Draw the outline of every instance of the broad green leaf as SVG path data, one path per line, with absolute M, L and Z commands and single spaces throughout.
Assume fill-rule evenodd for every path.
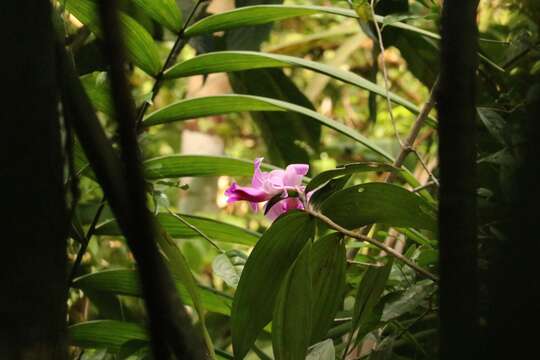
M 144 170 L 146 179 L 151 180 L 170 178 L 207 176 L 253 176 L 254 166 L 253 161 L 244 160 L 235 158 L 220 156 L 192 155 L 168 155 L 150 159 L 143 162 Z M 263 163 L 261 169 L 264 171 L 269 171 L 277 169 L 276 167 Z
M 144 327 L 138 324 L 111 320 L 96 320 L 76 324 L 69 327 L 68 332 L 71 345 L 86 348 L 108 348 L 114 351 L 118 351 L 124 343 L 134 340 L 143 341 L 149 341 L 148 336 Z
M 322 238 L 315 242 L 312 249 L 311 262 L 311 266 L 314 296 L 312 310 L 313 317 L 312 324 L 311 344 L 321 341 L 326 337 L 328 331 L 331 327 L 336 313 L 343 303 L 343 298 L 346 282 L 345 283 L 346 260 L 346 251 L 340 234 L 334 233 Z
M 431 280 L 423 280 L 411 286 L 401 294 L 399 298 L 385 305 L 381 319 L 383 321 L 389 321 L 402 315 L 410 312 L 421 305 L 426 299 L 434 293 L 435 287 Z
M 221 242 L 251 246 L 255 245 L 261 234 L 237 226 L 212 219 L 192 215 L 180 214 L 181 217 L 210 237 L 215 240 Z M 200 234 L 178 220 L 173 216 L 167 213 L 159 213 L 157 216 L 158 221 L 171 237 L 176 238 L 189 238 L 200 237 Z M 122 235 L 115 220 L 111 220 L 97 227 L 96 232 L 97 235 L 104 235 L 118 236 Z
M 313 120 L 338 132 L 362 144 L 376 153 L 388 160 L 393 162 L 393 157 L 385 151 L 374 144 L 354 129 L 305 107 L 275 99 L 248 95 L 230 94 L 232 95 L 226 95 L 203 97 L 185 100 L 172 104 L 149 115 L 144 123 L 148 126 L 148 122 L 155 124 L 188 119 L 192 118 L 193 116 L 186 117 L 185 113 L 189 113 L 191 110 L 191 115 L 205 116 L 208 114 L 224 114 L 232 112 L 245 111 L 292 111 L 305 115 Z M 164 115 L 158 113 L 162 111 L 166 111 Z
M 106 73 L 100 72 L 95 72 L 93 73 L 84 75 L 80 77 L 81 83 L 85 90 L 95 109 L 107 115 L 113 115 L 113 107 L 110 87 L 106 78 Z
M 165 72 L 165 78 L 175 78 L 201 74 L 206 74 L 218 72 L 231 72 L 256 69 L 267 68 L 300 67 L 319 73 L 327 75 L 336 79 L 356 86 L 384 97 L 386 96 L 386 90 L 382 87 L 354 73 L 324 64 L 286 55 L 247 51 L 222 51 L 200 55 L 175 65 Z M 419 108 L 411 102 L 393 93 L 389 93 L 389 97 L 391 101 L 404 107 L 416 115 L 420 112 Z
M 274 356 L 276 360 L 288 360 L 305 359 L 308 347 L 310 343 L 312 327 L 312 302 L 314 295 L 312 287 L 311 270 L 311 252 L 312 244 L 309 240 L 308 242 L 288 271 L 281 284 L 275 305 L 272 321 L 272 343 Z
M 333 341 L 330 338 L 315 344 L 309 348 L 307 356 L 305 360 L 336 360 L 335 353 L 335 349 Z
M 150 17 L 173 32 L 178 33 L 182 26 L 182 17 L 175 0 L 131 0 L 136 4 Z
M 367 324 L 372 320 L 370 318 L 384 291 L 393 263 L 392 259 L 387 259 L 387 263 L 383 266 L 372 266 L 367 269 L 358 285 L 353 312 L 353 316 L 352 323 L 355 330 Z M 362 340 L 357 337 L 357 341 Z
M 500 143 L 504 145 L 508 143 L 507 138 L 508 138 L 507 131 L 507 127 L 505 122 L 503 118 L 499 113 L 492 109 L 482 107 L 478 107 L 477 110 L 480 119 L 491 135 Z
M 203 304 L 199 288 L 191 270 L 184 256 L 178 247 L 163 228 L 157 227 L 160 230 L 156 237 L 159 247 L 162 251 L 168 261 L 171 272 L 176 279 L 180 280 L 185 287 L 191 298 L 193 306 L 197 313 L 201 326 L 202 335 L 208 351 L 212 359 L 215 359 L 214 349 L 213 344 L 207 329 L 205 320 L 206 314 L 205 308 Z
M 240 279 L 241 273 L 247 259 L 247 256 L 241 252 L 237 250 L 230 250 L 225 253 L 220 254 L 214 258 L 212 264 L 212 268 L 213 274 L 223 279 L 227 285 L 231 287 L 236 288 Z
M 127 53 L 130 58 L 137 66 L 150 75 L 157 75 L 161 67 L 161 63 L 157 46 L 149 33 L 139 24 L 132 18 L 123 13 L 120 13 L 120 24 L 124 37 L 124 41 Z M 90 0 L 72 0 L 65 3 L 66 9 L 71 13 L 82 23 L 89 27 L 98 37 L 102 37 L 101 22 L 98 14 L 96 1 Z
M 269 159 L 273 163 L 283 167 L 292 163 L 309 163 L 310 158 L 308 150 L 318 153 L 320 145 L 321 125 L 305 115 L 297 112 L 288 111 L 284 113 L 268 112 L 256 112 L 250 114 L 259 129 L 266 146 Z M 315 112 L 314 106 L 283 71 L 282 69 L 257 69 L 229 74 L 229 80 L 235 92 L 271 98 L 292 103 Z
M 97 272 L 82 276 L 74 280 L 73 286 L 84 291 L 89 291 L 101 293 L 108 293 L 116 295 L 121 295 L 141 297 L 141 290 L 136 271 L 127 269 L 117 269 L 113 270 L 108 270 Z M 222 314 L 229 315 L 232 302 L 231 298 L 210 288 L 199 286 L 201 300 L 208 311 Z M 193 302 L 186 289 L 181 281 L 176 280 L 176 286 L 182 300 L 186 305 L 193 306 Z
M 400 227 L 410 227 L 435 231 L 437 227 L 436 212 L 435 208 L 419 196 L 399 186 L 383 183 L 366 183 L 341 190 L 330 196 L 321 204 L 321 211 L 339 225 L 349 229 L 357 228 L 369 224 L 378 223 Z
M 318 189 L 310 196 L 309 202 L 311 206 L 315 209 L 319 209 L 321 204 L 330 196 L 341 189 L 345 188 L 350 179 L 352 175 L 343 175 L 343 176 L 333 179 L 329 181 L 323 186 Z
M 310 192 L 330 180 L 341 176 L 346 175 L 352 174 L 360 172 L 397 172 L 401 170 L 389 164 L 380 163 L 372 162 L 359 162 L 355 163 L 346 164 L 330 170 L 325 171 L 315 176 L 310 182 L 306 188 L 306 192 Z
M 231 316 L 231 323 L 232 339 L 235 358 L 242 359 L 247 353 L 262 329 L 270 322 L 278 290 L 288 270 L 306 243 L 314 236 L 315 226 L 314 220 L 307 213 L 296 211 L 292 211 L 278 218 L 263 235 L 253 250 L 245 266 L 235 294 Z

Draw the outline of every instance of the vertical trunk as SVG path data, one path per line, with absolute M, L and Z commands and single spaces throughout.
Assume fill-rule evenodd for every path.
M 2 289 L 0 299 L 0 359 L 65 359 L 67 355 L 65 336 L 66 296 L 66 229 L 68 223 L 63 182 L 63 159 L 61 147 L 54 51 L 54 36 L 51 18 L 51 6 L 48 0 L 34 1 L 22 0 L 4 3 L 0 18 L 4 38 L 2 46 L 2 86 L 8 93 L 3 96 L 3 105 L 0 111 L 3 126 L 3 141 L 1 177 L 3 186 L 2 202 L 2 249 L 0 253 L 0 269 Z
M 440 349 L 441 359 L 461 359 L 467 352 L 467 358 L 473 358 L 474 351 L 478 348 L 477 325 L 477 272 L 476 205 L 475 166 L 476 162 L 475 113 L 475 73 L 477 65 L 477 38 L 476 15 L 477 1 L 467 0 L 444 1 L 442 17 L 441 66 L 440 85 L 437 99 L 438 103 L 440 146 L 439 150 L 440 172 L 440 210 L 439 217 L 440 245 L 440 308 L 441 332 Z
M 527 116 L 522 137 L 527 140 L 523 143 L 521 163 L 515 165 L 516 170 L 512 187 L 516 190 L 517 200 L 509 205 L 511 212 L 510 224 L 506 233 L 507 239 L 499 244 L 498 257 L 494 262 L 492 289 L 490 296 L 490 310 L 487 321 L 488 327 L 487 341 L 488 358 L 510 358 L 514 359 L 529 358 L 531 352 L 536 352 L 535 346 L 538 339 L 537 332 L 525 330 L 531 324 L 537 324 L 540 320 L 540 283 L 537 279 L 540 247 L 538 224 L 538 207 L 540 203 L 540 163 L 537 158 L 540 153 L 540 122 L 540 84 L 532 81 L 526 99 Z M 513 347 L 512 344 L 521 344 Z

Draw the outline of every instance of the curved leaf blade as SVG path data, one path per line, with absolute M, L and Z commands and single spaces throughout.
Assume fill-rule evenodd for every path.
M 280 100 L 257 96 L 234 94 L 226 95 L 212 96 L 189 99 L 172 104 L 149 115 L 143 123 L 147 126 L 163 123 L 191 119 L 197 110 L 198 116 L 205 116 L 208 114 L 226 114 L 231 112 L 246 111 L 259 111 L 262 107 L 263 111 L 290 111 L 299 113 L 356 141 L 362 144 L 389 161 L 393 161 L 393 157 L 388 153 L 376 145 L 371 142 L 365 137 L 355 130 L 341 123 L 310 109 L 294 104 Z M 162 110 L 166 114 L 159 114 Z
M 380 223 L 400 227 L 410 227 L 435 231 L 437 227 L 435 208 L 422 198 L 403 188 L 395 185 L 384 183 L 366 183 L 341 190 L 328 197 L 321 205 L 321 211 L 341 226 L 351 229 L 374 223 Z
M 321 341 L 326 337 L 328 331 L 331 327 L 336 313 L 343 303 L 343 297 L 346 284 L 345 280 L 346 266 L 346 250 L 340 234 L 333 233 L 320 239 L 313 244 L 311 258 L 311 267 L 313 287 L 313 294 L 317 294 L 313 299 L 312 309 L 313 319 L 312 323 L 311 344 Z
M 271 320 L 277 293 L 284 278 L 289 268 L 295 260 L 307 241 L 313 238 L 315 230 L 315 221 L 305 212 L 294 211 L 286 214 L 277 219 L 261 238 L 248 259 L 242 273 L 233 302 L 233 306 L 231 314 L 231 323 L 232 339 L 235 358 L 243 359 L 260 332 Z
M 361 88 L 384 97 L 386 96 L 386 90 L 382 87 L 354 73 L 324 64 L 295 57 L 286 55 L 249 51 L 221 51 L 200 55 L 185 61 L 174 66 L 165 72 L 165 78 L 174 78 L 219 72 L 230 72 L 255 69 L 266 68 L 301 67 L 319 73 L 323 74 L 344 82 Z M 420 110 L 415 104 L 391 92 L 388 95 L 391 101 L 406 108 L 414 114 L 418 114 Z
M 120 25 L 123 33 L 126 50 L 129 57 L 137 66 L 150 75 L 157 75 L 161 67 L 161 63 L 158 49 L 150 34 L 138 23 L 134 19 L 123 13 L 120 13 Z M 89 27 L 98 37 L 102 37 L 101 24 L 97 9 L 97 4 L 91 0 L 79 0 L 75 1 L 65 1 L 66 9 L 78 19 L 82 23 Z
M 261 235 L 260 234 L 238 226 L 212 219 L 193 215 L 183 214 L 178 214 L 184 219 L 204 233 L 213 239 L 220 242 L 250 246 L 254 246 Z M 173 238 L 181 239 L 184 238 L 199 238 L 200 234 L 178 220 L 170 214 L 166 213 L 158 213 L 157 220 L 166 232 Z M 122 234 L 115 220 L 110 220 L 97 227 L 95 234 L 98 235 L 121 236 Z
M 248 6 L 224 12 L 207 17 L 186 28 L 186 36 L 191 37 L 207 33 L 232 29 L 241 27 L 266 24 L 271 22 L 283 20 L 295 17 L 322 14 L 335 15 L 353 18 L 359 18 L 356 12 L 352 10 L 342 8 L 317 6 L 287 5 L 256 5 L 252 6 Z M 440 39 L 439 35 L 402 22 L 392 22 L 389 26 L 395 27 L 414 32 L 435 39 Z M 382 24 L 385 17 L 376 15 L 375 20 Z
M 210 176 L 252 176 L 254 167 L 253 162 L 246 160 L 222 156 L 192 155 L 168 155 L 150 159 L 143 162 L 145 178 L 149 180 L 154 180 L 170 178 Z M 265 171 L 269 171 L 277 169 L 276 167 L 263 163 L 261 168 Z
M 359 162 L 357 163 L 351 163 L 340 166 L 334 169 L 328 170 L 321 173 L 315 176 L 306 187 L 306 193 L 311 191 L 317 188 L 322 185 L 328 181 L 341 176 L 348 175 L 360 172 L 399 172 L 399 169 L 389 164 L 380 163 L 372 162 Z
M 138 6 L 150 17 L 173 32 L 179 32 L 182 26 L 182 17 L 175 0 L 132 0 Z
M 69 338 L 72 345 L 87 348 L 108 348 L 114 351 L 118 351 L 124 343 L 134 340 L 143 341 L 149 341 L 148 335 L 144 327 L 138 324 L 111 320 L 97 320 L 93 321 L 89 321 L 73 325 L 68 328 Z
M 311 252 L 312 244 L 309 240 L 308 242 L 288 271 L 280 287 L 273 314 L 272 325 L 272 342 L 274 355 L 276 360 L 288 360 L 305 359 L 311 336 L 312 324 L 312 306 L 313 292 L 311 274 Z
M 137 297 L 141 297 L 141 290 L 136 271 L 127 269 L 115 269 L 102 271 L 82 276 L 74 280 L 73 286 L 84 291 L 92 291 L 117 295 L 123 295 Z M 232 302 L 231 298 L 212 289 L 201 286 L 198 287 L 201 295 L 201 301 L 207 310 L 216 313 L 229 315 Z M 176 286 L 182 300 L 186 305 L 193 306 L 193 302 L 187 290 L 181 281 L 176 281 Z

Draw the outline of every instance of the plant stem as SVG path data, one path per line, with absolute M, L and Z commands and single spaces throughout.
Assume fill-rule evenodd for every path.
M 190 223 L 181 216 L 178 214 L 174 212 L 169 208 L 167 208 L 168 211 L 172 216 L 197 233 L 209 242 L 212 246 L 216 248 L 219 252 L 224 253 L 225 251 L 218 246 L 214 241 L 203 232 L 199 229 Z
M 438 88 L 439 79 L 437 78 L 432 88 L 428 99 L 422 107 L 420 112 L 417 117 L 409 134 L 402 147 L 400 152 L 396 158 L 393 165 L 399 168 L 402 166 L 407 156 L 411 152 L 415 152 L 414 147 L 414 143 L 420 131 L 431 111 L 434 107 L 436 102 L 435 99 L 435 95 Z M 390 182 L 395 179 L 395 175 L 391 173 L 387 178 L 385 182 Z M 434 178 L 425 166 L 427 172 L 433 180 Z M 420 156 L 416 155 L 420 160 Z M 437 185 L 439 183 L 434 181 Z
M 95 231 L 98 222 L 103 210 L 105 206 L 105 199 L 103 196 L 101 203 L 96 212 L 89 228 L 84 238 L 80 248 L 77 254 L 77 256 L 72 266 L 68 280 L 68 287 L 71 287 L 74 279 L 77 273 L 79 267 L 82 261 L 82 259 L 88 247 L 89 242 Z
M 417 265 L 412 261 L 395 250 L 374 239 L 354 231 L 349 230 L 337 224 L 326 216 L 308 207 L 303 211 L 305 211 L 312 216 L 318 219 L 335 230 L 345 235 L 358 240 L 366 242 L 376 247 L 404 263 L 413 269 L 418 273 L 430 279 L 435 282 L 438 282 L 438 277 Z
M 185 31 L 196 14 L 199 9 L 201 4 L 208 0 L 198 0 L 196 4 L 195 4 L 179 32 L 175 42 L 164 64 L 159 72 L 155 77 L 155 82 L 151 91 L 151 100 L 144 101 L 138 111 L 136 123 L 137 129 L 140 130 L 144 116 L 148 108 L 157 95 L 164 81 L 164 72 L 171 67 L 182 50 L 187 43 L 185 36 Z

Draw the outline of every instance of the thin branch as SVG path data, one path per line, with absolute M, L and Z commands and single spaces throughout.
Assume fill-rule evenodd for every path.
M 379 46 L 380 52 L 382 59 L 382 65 L 383 75 L 385 87 L 385 95 L 388 111 L 396 138 L 402 149 L 404 148 L 404 145 L 398 131 L 397 126 L 395 119 L 393 115 L 392 106 L 389 90 L 390 85 L 389 84 L 388 73 L 385 61 L 385 50 L 383 42 L 382 33 L 379 25 L 377 21 L 375 21 L 376 16 L 375 11 L 375 0 L 371 0 L 370 7 L 372 16 L 374 20 L 373 22 L 376 32 L 378 40 L 377 42 Z
M 305 211 L 312 216 L 318 219 L 335 230 L 345 235 L 370 244 L 376 247 L 409 266 L 418 273 L 436 282 L 438 281 L 437 276 L 420 267 L 412 261 L 395 250 L 374 239 L 354 231 L 346 229 L 332 221 L 330 218 L 308 207 L 303 211 Z
M 427 182 L 426 184 L 420 186 L 413 189 L 412 188 L 412 192 L 418 192 L 430 187 L 431 187 L 435 185 L 439 185 L 432 181 L 431 182 Z
M 438 77 L 432 88 L 428 99 L 422 107 L 420 112 L 417 117 L 409 134 L 403 145 L 404 145 L 395 160 L 393 165 L 399 168 L 402 166 L 406 158 L 409 153 L 414 151 L 414 143 L 419 134 L 420 131 L 431 111 L 435 105 L 435 95 L 439 84 Z M 386 182 L 390 182 L 394 180 L 395 175 L 391 174 L 387 177 Z
M 136 123 L 138 129 L 142 128 L 141 127 L 144 116 L 150 105 L 157 95 L 164 81 L 164 72 L 171 67 L 180 53 L 187 43 L 185 36 L 185 31 L 199 10 L 201 5 L 208 0 L 198 0 L 196 4 L 195 4 L 179 32 L 175 42 L 164 64 L 159 72 L 155 77 L 155 82 L 151 91 L 151 100 L 143 102 L 138 111 Z
M 174 212 L 169 208 L 167 208 L 168 211 L 172 216 L 197 233 L 206 240 L 221 253 L 224 253 L 224 250 L 219 247 L 214 241 L 203 232 L 199 229 L 190 223 L 181 216 L 178 214 Z
M 103 210 L 105 206 L 105 199 L 103 196 L 101 203 L 96 212 L 89 228 L 83 239 L 81 245 L 71 269 L 70 274 L 68 278 L 68 287 L 71 287 L 74 279 L 77 273 L 79 267 L 82 261 L 84 255 L 87 249 L 91 238 L 95 232 L 96 227 Z

